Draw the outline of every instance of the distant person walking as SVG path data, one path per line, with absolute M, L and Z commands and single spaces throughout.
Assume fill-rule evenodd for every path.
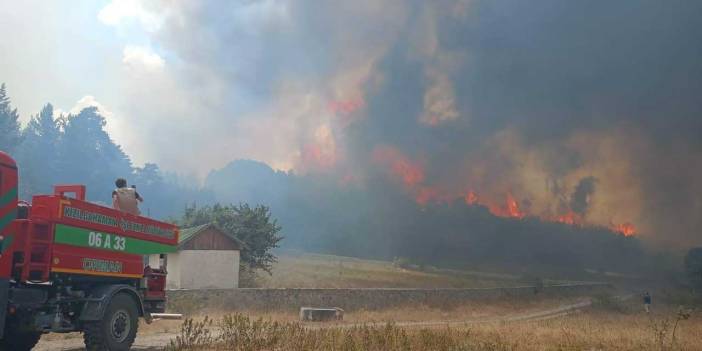
M 647 290 L 645 293 L 644 291 L 643 298 L 644 308 L 646 313 L 650 313 L 650 309 L 651 303 L 652 301 L 651 296 Z
M 138 193 L 135 187 L 127 188 L 127 181 L 123 178 L 119 178 L 115 181 L 116 189 L 112 193 L 113 203 L 113 207 L 118 210 L 135 215 L 139 215 L 140 213 L 138 206 L 138 202 L 143 202 L 143 198 Z

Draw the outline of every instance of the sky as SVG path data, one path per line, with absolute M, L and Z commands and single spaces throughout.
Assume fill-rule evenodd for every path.
M 237 84 L 223 83 L 216 78 L 217 70 L 198 67 L 199 62 L 188 62 L 190 53 L 178 47 L 177 38 L 170 38 L 166 25 L 177 27 L 182 16 L 177 12 L 187 10 L 187 2 L 173 2 L 172 8 L 156 1 L 121 0 L 117 1 L 2 1 L 0 8 L 0 32 L 7 34 L 0 43 L 0 81 L 7 84 L 9 94 L 24 123 L 46 103 L 52 103 L 59 113 L 74 113 L 87 106 L 98 106 L 107 119 L 107 129 L 118 144 L 122 146 L 136 164 L 155 162 L 166 170 L 203 177 L 211 168 L 220 167 L 237 158 L 257 158 L 281 169 L 290 169 L 296 156 L 285 140 L 268 140 L 269 147 L 260 148 L 260 139 L 253 139 L 249 119 L 257 93 Z M 274 2 L 251 3 L 243 2 L 232 10 L 232 25 L 239 26 L 236 31 L 247 32 L 276 16 L 284 16 L 284 8 L 277 8 Z M 257 65 L 248 58 L 234 58 L 230 64 L 246 69 Z M 281 125 L 269 120 L 269 128 L 294 128 L 289 125 Z M 196 33 L 192 40 L 207 40 L 206 33 Z M 245 33 L 252 41 L 255 34 Z
M 532 3 L 519 0 L 357 0 L 352 2 L 295 0 L 189 1 L 185 0 L 21 1 L 0 0 L 0 77 L 25 121 L 49 101 L 65 114 L 96 105 L 107 118 L 107 130 L 138 165 L 153 161 L 166 170 L 203 178 L 211 171 L 240 158 L 260 160 L 279 170 L 325 174 L 351 184 L 380 173 L 395 179 L 420 203 L 475 193 L 496 203 L 513 197 L 525 211 L 547 218 L 575 214 L 600 225 L 634 222 L 642 233 L 663 242 L 698 242 L 702 223 L 702 187 L 698 180 L 702 167 L 702 81 L 701 2 L 694 0 L 663 2 L 657 0 L 587 1 L 544 0 Z
M 2 1 L 0 8 L 0 32 L 9 33 L 0 44 L 0 81 L 7 83 L 9 93 L 24 123 L 46 103 L 52 103 L 59 113 L 74 113 L 87 106 L 98 106 L 107 119 L 107 130 L 138 165 L 154 161 L 164 170 L 203 178 L 212 168 L 221 168 L 234 159 L 245 158 L 260 160 L 279 170 L 301 169 L 308 141 L 333 149 L 330 121 L 336 114 L 329 106 L 339 100 L 343 107 L 361 101 L 361 87 L 378 48 L 367 47 L 366 42 L 376 46 L 387 41 L 387 35 L 380 35 L 377 39 L 337 28 L 325 34 L 325 18 L 307 22 L 316 7 L 312 2 L 267 0 L 255 1 L 212 1 L 206 2 L 130 0 L 96 1 Z M 396 20 L 385 21 L 381 6 L 365 0 L 356 6 L 342 5 L 356 16 L 367 16 L 371 29 L 377 33 Z M 341 41 L 373 50 L 341 57 L 335 48 Z M 322 11 L 337 11 L 324 3 Z
M 139 161 L 144 162 L 141 154 L 135 150 L 135 139 L 125 132 L 131 121 L 120 111 L 130 103 L 123 98 L 123 91 L 134 83 L 126 76 L 135 65 L 140 65 L 139 69 L 152 69 L 162 61 L 148 49 L 148 39 L 130 24 L 121 25 L 112 17 L 104 15 L 100 18 L 101 11 L 110 3 L 103 1 L 46 2 L 42 1 L 3 1 L 0 11 L 0 31 L 5 34 L 0 44 L 0 50 L 4 53 L 0 59 L 0 80 L 6 84 L 14 106 L 18 108 L 24 123 L 46 103 L 52 103 L 59 113 L 76 112 L 87 106 L 99 106 L 108 119 L 108 128 L 116 141 L 124 146 Z

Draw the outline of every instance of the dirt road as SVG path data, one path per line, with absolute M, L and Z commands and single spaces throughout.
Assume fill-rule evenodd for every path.
M 404 322 L 398 321 L 394 325 L 410 328 L 415 327 L 421 328 L 440 327 L 450 326 L 455 327 L 483 323 L 508 322 L 535 321 L 562 317 L 575 312 L 592 305 L 592 301 L 589 298 L 578 302 L 553 308 L 534 312 L 478 319 L 433 321 Z M 51 340 L 42 340 L 34 350 L 41 351 L 73 351 L 84 350 L 81 334 L 66 334 L 67 338 L 63 339 L 52 338 Z M 160 350 L 170 342 L 177 335 L 174 333 L 157 333 L 138 336 L 132 350 Z M 376 322 L 374 323 L 350 323 L 328 324 L 308 324 L 310 328 L 351 328 L 355 326 L 365 325 L 372 326 L 385 325 L 387 322 Z

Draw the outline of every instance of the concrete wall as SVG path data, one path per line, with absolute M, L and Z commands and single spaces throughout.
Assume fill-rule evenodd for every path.
M 339 307 L 347 311 L 363 309 L 373 310 L 410 305 L 424 305 L 449 308 L 455 305 L 511 297 L 528 298 L 541 295 L 564 296 L 590 295 L 594 293 L 605 292 L 612 288 L 607 284 L 591 283 L 545 286 L 537 294 L 535 286 L 509 288 L 461 289 L 242 289 L 220 290 L 180 290 L 168 291 L 169 305 L 167 309 L 171 312 L 191 313 L 196 311 L 209 310 L 227 311 L 246 310 L 278 311 L 283 310 L 296 311 L 301 307 Z
M 167 289 L 233 289 L 238 287 L 239 273 L 239 263 L 240 257 L 239 251 L 233 250 L 184 250 L 173 254 L 168 254 L 168 266 Z
M 181 277 L 180 258 L 179 251 L 175 253 L 169 254 L 167 256 L 167 272 L 168 272 L 166 280 L 166 289 L 179 289 L 181 286 Z

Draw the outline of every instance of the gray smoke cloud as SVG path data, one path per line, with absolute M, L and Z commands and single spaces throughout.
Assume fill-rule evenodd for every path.
M 191 102 L 187 113 L 200 116 L 187 124 L 200 132 L 191 140 L 196 146 L 184 151 L 195 164 L 220 165 L 240 156 L 260 159 L 281 168 L 291 168 L 298 172 L 319 172 L 360 182 L 378 173 L 397 178 L 412 196 L 434 198 L 465 195 L 469 190 L 497 202 L 509 193 L 533 214 L 549 219 L 562 214 L 562 200 L 572 195 L 569 210 L 586 215 L 590 223 L 604 226 L 631 222 L 650 243 L 673 246 L 700 244 L 702 186 L 697 179 L 702 169 L 702 82 L 701 1 L 549 1 L 527 2 L 512 0 L 369 1 L 335 2 L 263 0 L 259 1 L 165 2 L 148 7 L 149 12 L 165 14 L 162 25 L 150 36 L 165 52 L 169 86 Z M 167 154 L 177 164 L 179 153 L 157 150 Z
M 597 179 L 593 177 L 585 177 L 578 183 L 571 197 L 570 202 L 570 208 L 576 213 L 580 215 L 586 215 L 590 201 L 590 197 L 594 195 Z

